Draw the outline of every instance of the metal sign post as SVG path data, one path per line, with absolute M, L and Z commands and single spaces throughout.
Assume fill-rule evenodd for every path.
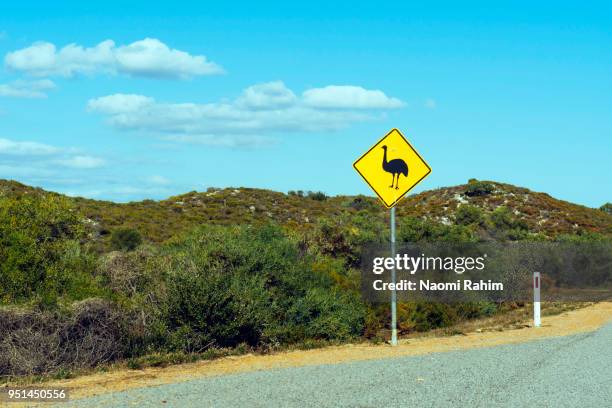
M 533 315 L 534 313 L 534 327 L 541 327 L 540 294 L 541 278 L 539 272 L 533 272 L 533 288 L 534 300 L 533 304 L 534 310 Z
M 393 290 L 391 292 L 391 331 L 392 329 L 391 338 L 391 345 L 396 347 L 397 343 L 397 294 L 395 289 L 396 277 L 396 270 L 395 263 L 391 271 L 391 282 L 393 286 Z M 391 245 L 391 255 L 394 259 L 396 255 L 396 236 L 395 213 L 395 207 L 390 208 Z
M 393 129 L 358 159 L 354 162 L 353 167 L 378 196 L 385 207 L 390 209 L 391 245 L 391 257 L 396 258 L 396 237 L 395 206 L 411 189 L 429 175 L 431 168 L 418 153 L 398 129 Z M 391 296 L 391 345 L 396 346 L 398 342 L 397 317 L 397 295 L 395 287 L 396 279 L 395 264 L 391 270 L 391 281 L 392 285 Z

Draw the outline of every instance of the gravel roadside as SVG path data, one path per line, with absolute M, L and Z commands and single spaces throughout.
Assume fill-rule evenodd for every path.
M 238 406 L 261 407 L 439 407 L 444 406 L 511 407 L 532 406 L 555 407 L 595 407 L 612 406 L 612 324 L 608 324 L 597 331 L 524 343 L 406 357 L 279 369 L 226 375 L 145 388 L 140 388 L 73 401 L 69 406 L 98 407 L 161 406 L 168 407 L 229 407 Z

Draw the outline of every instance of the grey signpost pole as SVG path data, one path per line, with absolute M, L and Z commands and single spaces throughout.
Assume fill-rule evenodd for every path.
M 388 209 L 390 206 L 391 252 L 392 257 L 396 258 L 396 234 L 395 205 L 409 190 L 425 178 L 431 171 L 430 167 L 410 144 L 399 130 L 394 128 L 358 159 L 353 163 L 353 167 L 378 196 Z M 397 316 L 396 267 L 395 260 L 391 269 L 391 283 L 393 284 L 391 292 L 391 345 L 395 347 L 398 343 Z M 380 157 L 382 152 L 382 171 L 388 173 L 393 176 L 391 186 L 387 186 L 386 181 L 387 174 L 381 179 Z M 399 183 L 400 175 L 404 175 L 404 180 L 400 190 Z M 387 149 L 394 158 L 390 161 L 387 160 Z M 410 168 L 410 179 L 408 176 Z
M 391 346 L 397 346 L 397 296 L 395 288 L 396 278 L 396 273 L 395 262 L 391 272 L 391 282 L 393 285 L 393 289 L 391 292 L 391 331 L 392 329 L 391 338 Z M 390 211 L 390 218 L 391 240 L 391 255 L 394 259 L 396 255 L 396 236 L 395 213 L 395 207 L 392 207 Z

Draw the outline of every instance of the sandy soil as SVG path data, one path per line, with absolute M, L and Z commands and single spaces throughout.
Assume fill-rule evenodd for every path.
M 137 387 L 145 387 L 182 381 L 209 376 L 216 376 L 235 373 L 310 365 L 331 364 L 352 361 L 389 358 L 482 347 L 524 342 L 548 337 L 561 336 L 595 330 L 612 319 L 612 303 L 606 302 L 548 317 L 543 317 L 543 326 L 539 328 L 530 327 L 528 322 L 520 329 L 475 332 L 447 337 L 419 338 L 400 341 L 400 345 L 394 348 L 386 344 L 377 345 L 367 344 L 344 345 L 304 351 L 296 351 L 284 352 L 267 355 L 246 355 L 160 368 L 146 368 L 142 370 L 132 370 L 124 369 L 106 373 L 94 374 L 66 380 L 52 381 L 45 383 L 44 387 L 69 387 L 71 399 L 124 390 Z

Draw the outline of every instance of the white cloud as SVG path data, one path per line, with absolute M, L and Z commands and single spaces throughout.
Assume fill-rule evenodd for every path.
M 136 112 L 146 107 L 154 104 L 154 99 L 140 95 L 132 94 L 115 94 L 90 100 L 87 106 L 88 110 L 95 111 L 107 114 L 115 114 L 131 112 Z
M 133 130 L 170 134 L 165 140 L 183 141 L 189 143 L 227 145 L 235 146 L 247 144 L 248 139 L 254 139 L 253 135 L 272 132 L 310 132 L 341 129 L 358 122 L 382 118 L 380 111 L 385 105 L 390 109 L 403 106 L 402 102 L 395 98 L 390 98 L 380 91 L 371 91 L 358 87 L 348 87 L 352 89 L 360 89 L 356 93 L 370 98 L 370 101 L 362 100 L 334 108 L 329 104 L 323 107 L 310 103 L 312 99 L 298 97 L 280 81 L 249 86 L 236 100 L 202 104 L 194 103 L 169 103 L 157 102 L 152 98 L 140 95 L 116 94 L 93 99 L 88 102 L 88 110 L 106 115 L 110 124 L 118 129 Z M 372 109 L 376 109 L 378 113 L 369 113 L 366 108 L 367 102 Z M 262 143 L 263 139 L 255 142 Z
M 277 144 L 277 139 L 255 135 L 170 135 L 168 136 L 162 136 L 162 140 L 187 144 L 196 145 L 237 148 L 247 149 Z
M 53 146 L 36 142 L 26 141 L 15 141 L 3 138 L 0 138 L 0 155 L 19 156 L 41 156 L 57 154 L 61 152 L 61 149 Z
M 429 98 L 425 100 L 424 106 L 429 109 L 435 109 L 437 106 L 437 104 L 435 100 L 431 98 Z
M 4 62 L 7 68 L 29 74 L 33 76 L 56 76 L 71 77 L 78 74 L 93 74 L 97 72 L 111 73 L 114 71 L 115 59 L 113 54 L 114 42 L 110 40 L 106 40 L 91 48 L 87 48 L 74 44 L 70 44 L 57 51 L 55 44 L 47 42 L 37 42 L 26 48 L 6 54 Z
M 109 123 L 119 129 L 155 131 L 165 133 L 214 134 L 230 134 L 266 131 L 307 131 L 330 130 L 343 128 L 354 122 L 372 118 L 360 112 L 324 110 L 318 110 L 303 106 L 295 105 L 283 108 L 266 110 L 245 108 L 235 103 L 212 103 L 206 104 L 184 103 L 158 103 L 143 104 L 136 110 L 127 110 L 123 104 L 118 102 L 124 99 L 118 95 L 112 95 L 112 99 L 99 98 L 92 100 L 88 103 L 89 110 L 109 115 Z
M 8 97 L 27 98 L 46 98 L 47 96 L 46 91 L 54 89 L 56 86 L 51 80 L 45 79 L 32 81 L 17 80 L 7 84 L 0 84 L 0 96 Z
M 83 169 L 87 169 L 98 168 L 104 166 L 105 160 L 97 157 L 82 155 L 77 155 L 56 161 L 61 165 L 72 168 Z
M 113 40 L 105 40 L 93 47 L 88 48 L 75 44 L 69 44 L 58 50 L 54 44 L 47 42 L 37 42 L 26 48 L 7 53 L 4 60 L 6 68 L 35 76 L 53 76 L 72 77 L 78 75 L 93 75 L 98 73 L 115 74 L 123 74 L 134 76 L 187 79 L 195 76 L 219 74 L 224 72 L 222 68 L 202 55 L 192 55 L 186 52 L 170 48 L 161 41 L 151 38 L 147 38 L 117 47 Z
M 92 189 L 94 190 L 83 190 L 77 191 L 71 190 L 63 191 L 63 194 L 68 196 L 71 197 L 83 197 L 95 199 L 95 198 L 100 197 L 103 193 L 103 191 L 96 189 Z
M 30 185 L 41 186 L 57 191 L 65 187 L 72 189 L 78 186 L 85 188 L 92 188 L 92 182 L 90 177 L 83 177 L 86 170 L 89 176 L 96 174 L 94 168 L 102 167 L 105 163 L 104 159 L 80 153 L 78 149 L 67 147 L 61 147 L 30 141 L 17 141 L 4 138 L 0 138 L 0 178 L 15 179 Z
M 77 150 L 73 148 L 66 148 L 58 147 L 42 143 L 29 141 L 16 141 L 4 138 L 0 138 L 0 158 L 7 163 L 12 163 L 13 166 L 25 163 L 30 165 L 23 168 L 41 168 L 53 169 L 58 166 L 80 169 L 98 168 L 105 164 L 105 160 L 94 156 L 79 154 Z
M 368 90 L 358 86 L 341 86 L 331 85 L 321 88 L 315 88 L 304 91 L 302 95 L 305 104 L 312 107 L 319 108 L 359 109 L 391 109 L 403 107 L 404 103 L 396 98 L 389 97 L 379 90 Z
M 215 63 L 207 61 L 206 57 L 202 56 L 193 56 L 183 51 L 174 49 L 170 49 L 167 45 L 156 39 L 147 38 L 143 40 L 134 42 L 126 46 L 122 46 L 117 49 L 115 54 L 119 71 L 136 76 L 163 77 L 177 77 L 183 79 L 189 78 L 194 76 L 219 74 L 223 73 L 222 68 Z
M 75 189 L 71 188 L 67 189 L 61 188 L 56 188 L 55 191 L 63 191 L 64 194 L 74 197 L 101 198 L 106 199 L 110 199 L 116 202 L 127 202 L 135 200 L 141 200 L 145 198 L 155 198 L 157 199 L 166 198 L 175 191 L 166 186 L 144 186 L 140 185 L 136 186 L 128 185 L 110 185 L 101 181 L 98 188 L 90 189 L 91 188 Z
M 267 82 L 269 83 L 257 84 L 249 87 L 244 90 L 242 95 L 236 101 L 238 105 L 255 109 L 271 109 L 288 106 L 294 104 L 297 98 L 295 94 L 289 89 L 285 85 L 282 81 Z
M 168 185 L 172 182 L 167 178 L 159 175 L 152 175 L 154 176 L 150 176 L 147 180 L 150 184 L 159 185 Z

